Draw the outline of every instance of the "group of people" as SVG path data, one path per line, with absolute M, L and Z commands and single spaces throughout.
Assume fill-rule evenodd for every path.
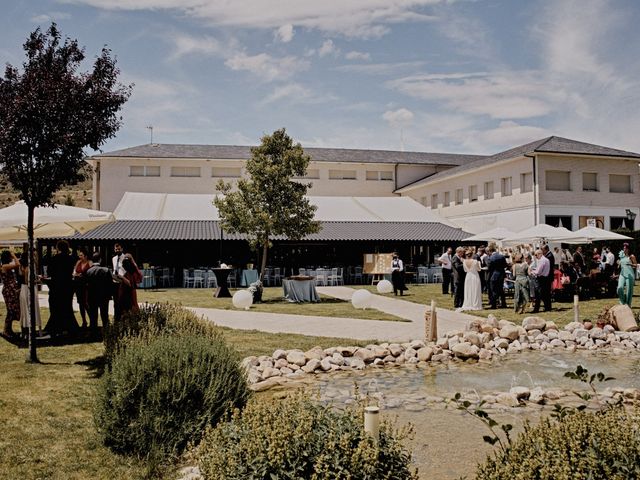
M 90 329 L 91 336 L 99 337 L 98 316 L 101 320 L 103 331 L 109 328 L 109 301 L 114 300 L 114 321 L 118 321 L 125 312 L 138 310 L 136 287 L 142 280 L 142 275 L 133 257 L 129 254 L 124 252 L 121 244 L 115 243 L 111 269 L 102 265 L 102 256 L 97 250 L 90 257 L 86 249 L 81 248 L 77 250 L 77 257 L 72 256 L 69 244 L 62 239 L 56 246 L 57 254 L 46 261 L 47 276 L 37 276 L 37 281 L 47 283 L 49 290 L 49 302 L 50 316 L 43 333 L 52 336 L 77 335 L 80 329 Z M 29 294 L 29 268 L 27 255 L 22 255 L 19 259 L 12 251 L 4 250 L 0 256 L 0 275 L 3 286 L 2 292 L 6 305 L 7 313 L 3 332 L 5 336 L 14 336 L 12 324 L 15 320 L 20 322 L 22 335 L 26 337 L 30 325 Z M 75 293 L 82 321 L 82 328 L 77 324 L 73 308 L 73 297 Z M 43 331 L 37 296 L 36 294 L 36 327 L 41 335 Z
M 530 246 L 520 246 L 513 249 L 500 249 L 494 244 L 490 244 L 486 247 L 458 247 L 455 251 L 450 247 L 437 259 L 442 268 L 442 293 L 448 295 L 450 291 L 454 299 L 454 307 L 459 311 L 483 309 L 482 294 L 487 291 L 490 308 L 506 307 L 505 286 L 512 286 L 514 297 L 514 310 L 518 313 L 524 313 L 528 305 L 532 305 L 531 313 L 540 312 L 541 304 L 544 311 L 551 310 L 552 292 L 562 290 L 564 286 L 575 285 L 579 277 L 591 276 L 600 271 L 606 280 L 618 278 L 617 293 L 621 304 L 631 305 L 637 265 L 636 257 L 631 254 L 629 244 L 625 243 L 617 261 L 615 254 L 607 247 L 603 248 L 601 253 L 595 248 L 592 257 L 587 259 L 581 246 L 574 253 L 557 247 L 551 250 L 548 244 L 535 249 Z

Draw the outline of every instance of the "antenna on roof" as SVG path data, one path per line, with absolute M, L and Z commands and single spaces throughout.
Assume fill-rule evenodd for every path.
M 150 143 L 152 146 L 153 142 L 153 125 L 149 125 L 145 127 L 150 131 Z

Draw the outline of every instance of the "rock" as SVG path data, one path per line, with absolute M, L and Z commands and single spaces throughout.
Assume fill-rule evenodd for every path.
M 275 361 L 274 366 L 276 368 L 281 368 L 288 367 L 289 363 L 287 362 L 286 358 L 279 358 L 279 359 Z
M 325 357 L 325 355 L 324 351 L 321 347 L 317 346 L 309 350 L 304 353 L 306 359 L 308 360 L 315 359 L 320 360 Z
M 274 351 L 272 357 L 274 360 L 285 359 L 286 359 L 287 355 L 287 353 L 285 350 L 281 349 L 278 349 Z
M 411 357 L 407 359 L 406 358 L 406 363 L 412 365 L 418 364 L 419 362 L 420 361 L 416 358 L 418 357 Z
M 515 323 L 510 321 L 504 320 L 499 320 L 498 323 L 498 328 L 501 329 L 505 327 L 506 326 L 515 326 Z
M 522 350 L 521 349 L 517 347 L 512 344 L 511 343 L 507 349 L 507 353 L 518 353 Z
M 448 339 L 448 349 L 451 350 L 456 345 L 460 343 L 460 337 L 456 336 L 454 336 Z
M 430 361 L 434 353 L 432 348 L 428 347 L 424 347 L 417 350 L 417 357 L 419 361 Z
M 495 340 L 495 347 L 499 349 L 504 349 L 508 348 L 509 344 L 509 340 L 505 338 L 499 338 Z
M 448 353 L 444 353 L 449 351 L 448 350 L 444 350 L 443 352 L 438 354 L 434 354 L 431 359 L 432 362 L 444 362 L 450 359 L 451 355 Z
M 440 347 L 441 348 L 447 348 L 448 346 L 448 338 L 444 337 L 439 337 L 436 342 L 436 346 Z
M 507 393 L 503 392 L 496 396 L 496 403 L 504 406 L 511 407 L 516 407 L 520 404 L 516 395 L 512 393 Z
M 292 369 L 295 373 L 296 372 L 302 369 L 301 368 L 299 365 L 293 364 L 289 364 L 288 368 Z
M 344 357 L 351 357 L 357 349 L 357 347 L 337 347 L 336 350 L 339 353 Z
M 545 333 L 549 339 L 549 340 L 553 340 L 558 338 L 559 336 L 559 332 L 556 330 L 548 330 L 550 331 L 545 331 Z
M 479 359 L 484 360 L 490 360 L 492 357 L 493 356 L 493 352 L 490 350 L 483 348 L 481 348 L 479 352 Z
M 475 332 L 465 332 L 463 336 L 463 341 L 470 343 L 473 345 L 479 346 L 483 343 L 479 334 Z
M 270 377 L 264 381 L 254 384 L 249 387 L 252 391 L 257 392 L 264 391 L 274 387 L 282 384 L 286 380 L 279 377 Z
M 618 330 L 625 332 L 635 331 L 639 329 L 633 312 L 629 306 L 625 305 L 613 305 L 609 310 L 609 314 L 612 319 Z
M 323 350 L 326 355 L 332 356 L 337 351 L 336 347 L 330 347 Z
M 453 330 L 446 332 L 445 335 L 447 338 L 456 337 L 462 337 L 464 333 L 462 330 Z
M 324 357 L 320 362 L 320 367 L 323 371 L 327 371 L 331 370 L 332 362 L 331 364 L 332 357 Z
M 518 328 L 512 325 L 506 325 L 500 329 L 499 335 L 501 338 L 505 338 L 512 341 L 518 339 L 520 334 Z
M 249 384 L 253 384 L 261 381 L 262 377 L 261 373 L 256 370 L 252 370 L 248 372 L 247 380 Z
M 282 375 L 288 375 L 293 373 L 294 371 L 290 368 L 286 367 L 282 367 L 281 369 L 280 367 L 280 371 Z
M 400 365 L 404 364 L 406 361 L 405 357 L 402 354 L 395 359 L 395 364 Z
M 365 368 L 365 364 L 363 360 L 361 358 L 357 357 L 354 356 L 344 360 L 348 360 L 348 366 L 352 368 L 357 370 L 361 370 Z
M 511 388 L 509 393 L 515 395 L 518 400 L 525 400 L 529 399 L 531 392 L 529 388 L 522 386 L 516 386 Z
M 565 330 L 571 332 L 572 332 L 578 328 L 584 328 L 583 324 L 579 322 L 571 322 L 565 326 L 564 329 Z
M 272 361 L 270 360 L 266 360 L 259 363 L 258 369 L 261 371 L 265 371 L 263 370 L 267 368 L 272 368 L 274 365 Z
M 317 359 L 313 358 L 306 363 L 306 365 L 302 366 L 302 370 L 307 373 L 311 373 L 313 372 L 320 367 L 321 363 L 321 361 Z
M 546 331 L 552 330 L 556 330 L 557 332 L 558 328 L 554 321 L 546 321 L 545 330 Z
M 344 357 L 339 353 L 338 352 L 334 352 L 330 360 L 332 364 L 340 366 L 344 365 L 345 361 Z
M 392 355 L 387 355 L 389 356 L 384 357 L 383 361 L 386 363 L 395 363 L 395 359 L 397 358 Z
M 249 357 L 244 358 L 241 363 L 241 366 L 247 371 L 252 367 L 258 366 L 259 364 L 257 357 L 253 356 L 249 356 Z
M 455 345 L 452 349 L 453 354 L 458 358 L 464 359 L 473 358 L 479 358 L 479 349 L 477 346 L 467 342 L 463 342 Z
M 531 390 L 529 398 L 529 402 L 541 404 L 545 402 L 544 394 L 544 390 L 540 387 L 536 387 Z
M 607 334 L 613 333 L 615 332 L 615 328 L 611 325 L 606 325 L 603 327 L 603 331 Z
M 494 328 L 499 328 L 499 323 L 495 315 L 491 314 L 484 320 L 483 324 L 489 325 Z
M 482 328 L 482 320 L 478 319 L 473 319 L 469 321 L 468 321 L 465 327 L 465 331 L 474 332 L 480 332 Z
M 410 347 L 405 351 L 404 355 L 405 359 L 409 360 L 408 359 L 417 357 L 417 351 Z
M 589 330 L 593 328 L 593 323 L 588 321 L 585 321 L 583 324 L 583 328 L 587 330 Z
M 421 348 L 423 348 L 427 345 L 421 340 L 414 340 L 410 343 L 410 347 L 417 351 L 418 350 Z
M 571 341 L 575 339 L 574 335 L 573 335 L 572 331 L 563 330 L 563 331 L 558 332 L 558 336 L 559 340 L 566 341 L 570 340 Z
M 488 333 L 490 334 L 494 332 L 495 329 L 496 328 L 492 326 L 487 324 L 483 324 L 481 327 L 481 332 L 484 333 Z
M 540 317 L 536 316 L 530 316 L 524 318 L 522 322 L 522 327 L 528 331 L 536 329 L 539 330 L 544 330 L 546 325 L 546 320 Z
M 354 352 L 353 357 L 359 358 L 366 363 L 372 362 L 373 361 L 375 357 L 374 353 L 370 350 L 366 348 L 359 348 Z
M 551 339 L 550 345 L 553 347 L 559 347 L 564 348 L 565 346 L 565 344 L 562 340 L 558 339 L 553 339 L 552 341 Z
M 602 340 L 606 339 L 607 335 L 602 328 L 596 327 L 590 331 L 590 337 L 595 340 L 598 339 Z
M 179 480 L 202 480 L 201 472 L 198 466 L 188 466 L 183 468 L 178 471 L 177 475 Z
M 558 390 L 549 390 L 543 393 L 543 395 L 545 399 L 552 400 L 557 400 L 564 396 L 564 393 Z
M 373 365 L 376 366 L 384 366 L 384 360 L 380 358 L 375 358 L 374 362 L 373 360 Z
M 404 349 L 400 345 L 396 343 L 391 343 L 388 348 L 391 354 L 395 357 L 396 357 L 403 353 Z
M 374 346 L 371 350 L 376 358 L 383 358 L 388 355 L 390 354 L 390 352 L 388 348 L 386 348 L 378 346 Z
M 297 365 L 301 367 L 308 363 L 304 353 L 300 350 L 292 350 L 287 353 L 286 359 L 289 364 L 293 364 Z
M 579 328 L 575 329 L 573 333 L 574 333 L 576 339 L 577 339 L 590 336 L 589 335 L 589 330 L 582 328 Z

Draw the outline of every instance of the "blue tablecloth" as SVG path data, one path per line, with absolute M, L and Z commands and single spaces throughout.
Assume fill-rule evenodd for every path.
M 147 288 L 155 288 L 156 286 L 155 269 L 151 268 L 146 269 L 142 269 L 140 270 L 144 279 L 138 284 L 138 288 L 146 289 Z
M 258 271 L 254 269 L 252 270 L 246 270 L 242 270 L 240 281 L 240 287 L 247 287 L 254 283 L 258 281 Z
M 316 289 L 315 280 L 300 280 L 284 279 L 282 283 L 284 292 L 284 298 L 291 302 L 299 303 L 302 302 L 320 302 L 320 298 Z

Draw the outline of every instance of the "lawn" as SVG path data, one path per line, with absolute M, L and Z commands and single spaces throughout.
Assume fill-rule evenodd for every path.
M 423 285 L 408 285 L 408 290 L 403 297 L 396 297 L 409 301 L 421 304 L 429 305 L 434 299 L 439 307 L 453 310 L 453 297 L 449 295 L 442 295 L 442 284 L 425 284 Z M 552 320 L 561 327 L 573 321 L 573 303 L 554 302 L 550 312 L 539 312 L 537 315 L 548 320 Z M 618 298 L 602 298 L 580 302 L 580 320 L 595 319 L 605 306 L 609 306 L 618 303 Z M 467 312 L 474 315 L 486 317 L 490 314 L 494 314 L 499 319 L 509 320 L 519 324 L 524 317 L 534 314 L 527 313 L 523 314 L 516 314 L 513 309 L 513 298 L 506 297 L 508 308 L 493 310 L 487 309 L 475 312 Z M 637 287 L 634 296 L 633 310 L 637 315 L 640 311 L 640 292 Z M 375 286 L 362 286 L 372 292 L 377 293 Z M 485 293 L 484 298 L 484 307 L 488 308 L 488 299 Z M 384 296 L 394 297 L 393 293 Z
M 371 309 L 364 310 L 352 308 L 351 302 L 321 295 L 321 303 L 304 303 L 300 304 L 288 302 L 282 297 L 283 293 L 282 287 L 265 287 L 263 294 L 263 302 L 252 306 L 250 311 L 314 316 L 341 317 L 374 320 L 399 321 L 403 322 L 408 320 L 389 314 Z M 214 308 L 230 310 L 234 309 L 231 298 L 213 298 L 214 289 L 177 288 L 162 290 L 138 290 L 138 301 L 151 303 L 166 302 L 192 307 Z M 237 290 L 231 290 L 232 294 Z
M 92 417 L 93 397 L 102 369 L 103 344 L 96 343 L 40 348 L 38 352 L 42 365 L 25 364 L 27 351 L 0 339 L 0 425 L 4 426 L 0 440 L 0 479 L 50 479 L 57 480 L 103 479 L 107 480 L 144 478 L 146 465 L 139 461 L 116 455 L 102 445 L 95 430 Z M 228 341 L 238 349 L 242 356 L 270 354 L 277 348 L 300 348 L 304 350 L 317 345 L 324 347 L 339 345 L 363 345 L 372 342 L 359 342 L 347 339 L 264 333 L 255 331 L 225 329 L 224 333 Z M 0 302 L 0 318 L 4 318 L 6 312 L 4 304 Z M 43 319 L 48 318 L 48 310 L 42 309 Z M 166 478 L 177 478 L 167 474 Z

